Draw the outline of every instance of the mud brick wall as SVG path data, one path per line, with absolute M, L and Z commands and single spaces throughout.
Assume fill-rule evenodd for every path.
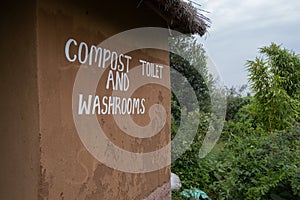
M 114 2 L 94 0 L 85 1 L 46 0 L 31 1 L 17 3 L 11 2 L 4 6 L 1 13 L 1 59 L 2 63 L 0 76 L 1 100 L 1 123 L 0 127 L 1 135 L 0 199 L 11 200 L 40 200 L 44 199 L 55 200 L 85 200 L 114 199 L 118 200 L 151 199 L 170 199 L 169 186 L 170 168 L 166 167 L 159 170 L 145 173 L 129 173 L 114 169 L 101 163 L 87 150 L 80 138 L 75 127 L 72 111 L 72 94 L 75 78 L 80 66 L 79 61 L 69 62 L 65 54 L 65 46 L 68 39 L 73 38 L 79 43 L 84 41 L 89 46 L 98 44 L 115 34 L 134 28 L 152 26 L 165 26 L 165 22 L 151 10 L 142 4 L 137 8 L 139 1 L 122 1 Z M 150 121 L 149 108 L 153 103 L 161 104 L 167 111 L 167 120 L 165 125 L 159 133 L 149 139 L 139 139 L 125 134 L 115 123 L 112 115 L 104 115 L 98 116 L 99 123 L 102 127 L 107 137 L 117 146 L 128 151 L 143 153 L 153 151 L 162 147 L 170 142 L 170 90 L 156 84 L 149 84 L 135 91 L 134 96 L 146 99 L 145 106 L 145 115 L 131 115 L 133 121 L 141 126 L 147 125 Z M 131 51 L 127 54 L 132 57 L 131 68 L 139 65 L 138 58 L 165 65 L 169 64 L 169 56 L 167 52 L 153 49 Z M 102 87 L 107 80 L 101 79 L 97 88 L 97 96 L 111 95 L 113 91 Z M 168 69 L 164 68 L 164 78 L 168 79 Z M 73 45 L 70 53 L 76 52 L 77 47 Z M 156 42 L 167 44 L 167 38 Z M 109 72 L 105 71 L 106 77 Z

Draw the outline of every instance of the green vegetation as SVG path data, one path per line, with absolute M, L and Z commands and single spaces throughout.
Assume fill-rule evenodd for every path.
M 249 79 L 252 84 L 252 88 L 254 93 L 254 101 L 252 105 L 256 119 L 260 126 L 270 131 L 275 129 L 280 130 L 284 129 L 288 126 L 292 125 L 295 121 L 299 123 L 299 111 L 300 83 L 300 61 L 298 55 L 285 49 L 281 49 L 277 44 L 272 44 L 268 47 L 260 48 L 261 57 L 257 57 L 254 61 L 248 61 L 247 65 L 249 73 Z
M 300 78 L 300 59 L 298 55 L 275 44 L 261 48 L 259 57 L 252 61 L 247 61 L 246 65 L 248 70 L 253 95 L 240 95 L 244 88 L 238 90 L 233 88 L 227 89 L 227 105 L 226 120 L 221 138 L 211 153 L 201 160 L 198 156 L 198 152 L 206 133 L 211 115 L 209 109 L 203 110 L 189 111 L 188 115 L 191 121 L 196 117 L 200 117 L 201 121 L 197 134 L 190 148 L 179 159 L 172 163 L 172 171 L 180 177 L 184 189 L 195 187 L 205 191 L 212 199 L 225 200 L 296 200 L 300 199 Z M 187 108 L 181 108 L 173 98 L 172 112 L 187 112 Z M 178 118 L 173 116 L 172 134 L 173 138 L 178 128 Z M 182 199 L 178 191 L 172 194 L 173 199 Z M 186 138 L 182 138 L 183 143 Z

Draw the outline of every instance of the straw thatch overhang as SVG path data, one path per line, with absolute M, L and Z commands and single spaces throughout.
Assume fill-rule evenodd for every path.
M 144 3 L 148 6 L 163 18 L 167 23 L 170 28 L 181 32 L 185 34 L 198 34 L 202 37 L 206 32 L 209 25 L 209 19 L 203 15 L 199 13 L 196 9 L 192 7 L 187 3 L 180 0 L 144 0 Z

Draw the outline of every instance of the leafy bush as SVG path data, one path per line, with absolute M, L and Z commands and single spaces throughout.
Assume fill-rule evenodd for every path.
M 189 133 L 190 124 L 185 127 L 181 127 L 186 134 L 182 135 L 179 139 L 180 143 L 175 146 L 172 146 L 172 157 L 177 157 L 177 150 L 180 150 L 181 146 L 184 146 L 193 139 L 192 143 L 186 152 L 182 155 L 176 161 L 172 163 L 172 171 L 180 177 L 182 184 L 182 188 L 200 187 L 199 182 L 196 178 L 200 176 L 201 170 L 199 167 L 199 155 L 198 157 L 200 146 L 201 148 L 202 141 L 206 132 L 208 128 L 209 120 L 210 115 L 200 112 L 190 112 L 187 116 L 190 120 L 192 124 L 195 118 L 200 118 L 201 122 L 198 127 L 197 135 L 193 138 L 188 137 L 192 133 Z M 176 124 L 174 122 L 172 125 L 172 130 L 177 130 Z M 177 132 L 173 132 L 173 136 L 174 138 Z
M 206 157 L 196 163 L 192 163 L 185 160 L 179 165 L 177 165 L 179 174 L 183 180 L 185 189 L 192 185 L 199 187 L 207 193 L 211 198 L 220 200 L 225 199 L 249 199 L 276 200 L 280 199 L 295 200 L 300 198 L 300 141 L 300 127 L 292 128 L 286 131 L 277 131 L 271 135 L 261 129 L 253 129 L 251 134 L 245 134 L 239 131 L 237 127 L 229 137 L 228 142 L 217 145 L 223 149 L 216 149 Z M 187 165 L 193 165 L 190 169 Z

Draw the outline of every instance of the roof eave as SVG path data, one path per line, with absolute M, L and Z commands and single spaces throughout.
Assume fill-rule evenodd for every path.
M 145 4 L 153 10 L 165 20 L 170 28 L 181 32 L 185 34 L 198 34 L 202 36 L 206 33 L 209 26 L 209 19 L 204 16 L 205 15 L 200 14 L 188 4 L 180 0 L 145 0 Z

